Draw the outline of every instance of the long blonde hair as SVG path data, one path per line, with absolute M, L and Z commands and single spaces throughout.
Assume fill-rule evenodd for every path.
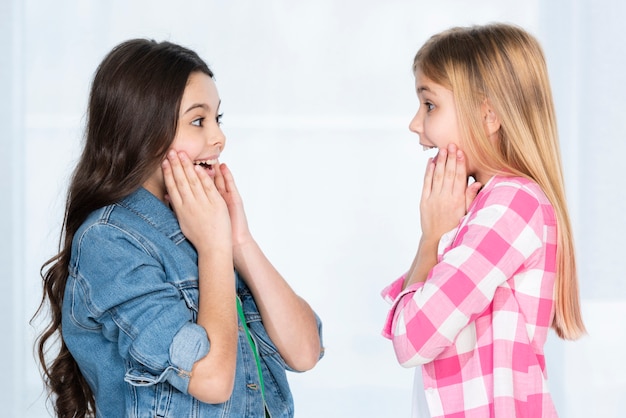
M 580 307 L 577 273 L 573 235 L 567 207 L 554 108 L 544 55 L 541 47 L 534 37 L 517 26 L 499 23 L 490 25 L 452 28 L 431 37 L 416 54 L 413 66 L 414 72 L 420 71 L 425 77 L 451 90 L 454 94 L 465 150 L 479 169 L 504 175 L 524 176 L 539 184 L 553 206 L 557 217 L 557 265 L 555 287 L 555 316 L 552 325 L 559 337 L 573 340 L 585 333 Z M 500 120 L 500 138 L 497 147 L 489 140 L 483 124 L 481 106 L 487 99 Z

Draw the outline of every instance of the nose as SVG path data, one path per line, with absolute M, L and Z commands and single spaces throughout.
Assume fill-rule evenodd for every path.
M 419 135 L 423 132 L 423 124 L 421 118 L 419 110 L 415 115 L 411 121 L 409 125 L 409 130 Z
M 220 153 L 225 148 L 226 138 L 219 124 L 215 129 L 211 131 L 207 138 L 207 142 L 210 147 L 219 149 Z

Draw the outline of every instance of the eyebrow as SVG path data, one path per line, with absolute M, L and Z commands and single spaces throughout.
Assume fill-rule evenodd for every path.
M 183 114 L 186 114 L 191 111 L 197 108 L 201 108 L 205 110 L 205 111 L 209 111 L 210 107 L 210 106 L 204 103 L 194 103 L 196 104 L 192 104 Z M 217 107 L 216 112 L 219 111 L 220 106 L 221 104 L 221 100 L 220 100 Z
M 182 114 L 190 113 L 189 112 L 191 111 L 198 108 L 201 108 L 208 111 L 209 107 L 208 105 L 199 103 L 197 103 L 192 105 Z
M 419 94 L 425 91 L 427 91 L 433 94 L 437 94 L 435 92 L 431 90 L 428 86 L 419 86 L 417 89 L 417 93 Z

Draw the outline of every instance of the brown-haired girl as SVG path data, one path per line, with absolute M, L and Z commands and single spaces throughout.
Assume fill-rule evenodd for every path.
M 49 304 L 51 319 L 38 344 L 39 355 L 58 417 L 86 417 L 293 417 L 293 402 L 284 370 L 304 371 L 313 367 L 321 356 L 321 323 L 307 303 L 297 296 L 264 255 L 248 229 L 243 204 L 229 169 L 218 161 L 227 141 L 220 127 L 220 100 L 211 71 L 195 52 L 173 43 L 134 39 L 116 46 L 104 59 L 95 74 L 90 95 L 85 146 L 69 186 L 60 252 L 43 266 L 44 292 L 43 308 Z M 59 336 L 59 351 L 52 343 Z

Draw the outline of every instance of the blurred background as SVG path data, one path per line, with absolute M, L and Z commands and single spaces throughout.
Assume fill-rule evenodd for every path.
M 626 17 L 626 3 L 609 0 L 472 0 L 388 0 L 318 0 L 314 2 L 219 0 L 186 1 L 0 0 L 0 237 L 0 351 L 1 361 L 0 402 L 3 417 L 51 417 L 33 351 L 34 336 L 41 330 L 41 321 L 28 324 L 41 298 L 40 266 L 57 251 L 67 183 L 80 151 L 89 84 L 99 62 L 114 45 L 132 37 L 145 37 L 179 43 L 196 50 L 214 70 L 224 113 L 224 130 L 228 140 L 222 161 L 230 164 L 245 202 L 252 231 L 266 253 L 299 294 L 306 298 L 324 321 L 325 357 L 312 372 L 290 375 L 298 417 L 410 417 L 413 371 L 397 365 L 390 342 L 379 336 L 388 308 L 378 291 L 409 268 L 419 237 L 419 197 L 426 156 L 407 126 L 417 108 L 411 66 L 414 53 L 431 34 L 452 26 L 504 21 L 522 25 L 541 40 L 547 56 L 557 110 L 570 208 L 576 233 L 584 318 L 590 335 L 576 342 L 562 342 L 552 334 L 547 346 L 549 385 L 561 417 L 619 417 L 626 411 L 626 363 L 622 355 L 626 339 L 626 259 L 624 249 L 626 196 L 624 190 L 626 45 L 621 28 Z

